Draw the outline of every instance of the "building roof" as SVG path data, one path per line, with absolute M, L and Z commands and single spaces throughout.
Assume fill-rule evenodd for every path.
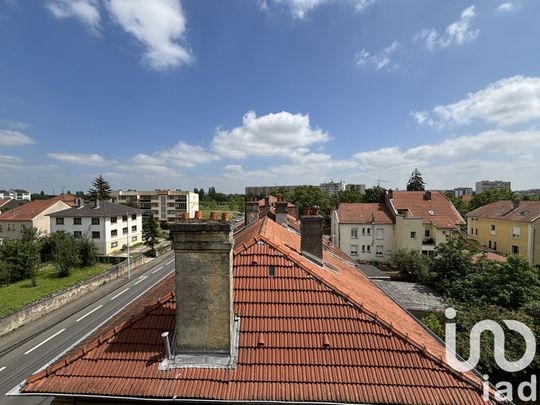
M 426 192 L 422 191 L 394 191 L 392 197 L 392 204 L 396 210 L 409 210 L 412 216 L 421 217 L 424 224 L 431 224 L 438 228 L 447 229 L 453 229 L 466 223 L 463 219 L 452 203 L 441 193 L 437 191 L 431 191 L 431 199 L 425 199 Z
M 17 193 L 28 193 L 28 191 L 21 189 L 11 189 L 11 191 L 13 191 Z
M 10 199 L 0 199 L 0 207 L 4 206 L 6 204 L 11 201 L 13 200 Z
M 101 201 L 98 207 L 93 203 L 79 207 L 74 207 L 64 210 L 49 214 L 48 215 L 52 217 L 105 217 L 129 215 L 141 213 L 141 210 L 130 207 L 125 205 L 112 203 L 105 201 Z
M 273 207 L 278 200 L 278 199 L 276 196 L 270 195 L 268 196 L 271 207 L 272 205 Z M 266 200 L 263 198 L 258 201 L 260 209 L 266 206 Z M 294 203 L 288 202 L 287 207 L 290 208 L 294 208 L 296 207 Z
M 76 199 L 81 198 L 81 202 L 83 198 L 71 194 L 61 194 L 59 195 L 51 198 L 51 200 L 62 201 L 72 207 L 76 206 L 77 204 Z
M 351 264 L 324 250 L 324 267 L 318 266 L 300 254 L 300 239 L 298 234 L 264 217 L 235 235 L 233 288 L 234 292 L 234 312 L 240 319 L 240 333 L 237 364 L 233 369 L 205 368 L 178 368 L 162 371 L 158 370 L 158 364 L 164 357 L 164 348 L 161 332 L 175 330 L 175 295 L 171 292 L 126 322 L 108 324 L 107 332 L 78 348 L 69 355 L 27 379 L 21 392 L 76 396 L 95 395 L 155 399 L 179 399 L 255 402 L 266 401 L 391 404 L 485 404 L 481 395 L 481 379 L 472 373 L 457 373 L 446 363 L 444 346 Z M 275 266 L 275 276 L 268 277 L 269 265 Z M 168 280 L 170 288 L 174 288 L 172 275 Z
M 385 205 L 380 203 L 340 203 L 337 212 L 339 223 L 364 224 L 370 223 L 387 224 L 393 224 L 393 218 Z
M 0 215 L 0 221 L 29 221 L 37 216 L 50 207 L 58 202 L 58 200 L 35 200 L 22 205 L 20 205 Z
M 483 218 L 530 223 L 534 221 L 540 217 L 540 201 L 519 201 L 518 207 L 514 208 L 512 201 L 498 201 L 478 208 L 465 215 L 468 217 Z

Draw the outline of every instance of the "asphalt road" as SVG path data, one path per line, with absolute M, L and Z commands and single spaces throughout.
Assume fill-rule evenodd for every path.
M 47 366 L 65 353 L 133 301 L 139 297 L 169 274 L 174 271 L 174 255 L 167 254 L 146 264 L 142 272 L 133 276 L 130 281 L 126 278 L 117 280 L 98 289 L 70 307 L 55 311 L 24 327 L 0 339 L 0 405 L 47 404 L 53 400 L 49 397 L 28 397 L 6 396 L 5 394 L 22 382 L 25 378 Z

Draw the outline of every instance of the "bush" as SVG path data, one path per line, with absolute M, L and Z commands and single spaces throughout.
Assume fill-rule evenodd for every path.
M 429 283 L 431 279 L 430 268 L 430 260 L 419 251 L 417 250 L 400 249 L 391 254 L 391 261 L 402 273 L 406 275 L 412 280 L 416 282 Z
M 61 232 L 56 232 L 50 236 L 52 247 L 53 266 L 57 269 L 59 277 L 65 277 L 69 275 L 72 268 L 81 265 L 81 259 L 78 247 L 78 241 L 71 235 Z
M 77 239 L 78 250 L 80 257 L 81 264 L 85 267 L 90 266 L 96 263 L 96 259 L 97 249 L 94 243 L 90 239 L 84 238 Z

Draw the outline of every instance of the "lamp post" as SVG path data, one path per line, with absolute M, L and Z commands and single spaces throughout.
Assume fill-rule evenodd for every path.
M 127 259 L 128 275 L 128 279 L 132 278 L 131 277 L 130 255 L 129 244 L 129 214 L 127 211 L 126 216 L 127 233 L 126 231 L 127 242 L 126 247 L 127 245 Z

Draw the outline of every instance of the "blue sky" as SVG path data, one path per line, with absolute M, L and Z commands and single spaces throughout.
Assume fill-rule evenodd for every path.
M 447 1 L 333 0 L 151 0 L 50 0 L 44 1 L 0 0 L 0 188 L 22 187 L 35 191 L 87 190 L 93 177 L 103 173 L 114 188 L 171 189 L 215 186 L 219 191 L 241 192 L 246 185 L 299 184 L 341 179 L 351 183 L 380 184 L 386 187 L 403 188 L 412 170 L 418 166 L 430 188 L 469 186 L 482 179 L 511 180 L 515 189 L 540 187 L 540 41 L 540 3 L 532 0 Z

